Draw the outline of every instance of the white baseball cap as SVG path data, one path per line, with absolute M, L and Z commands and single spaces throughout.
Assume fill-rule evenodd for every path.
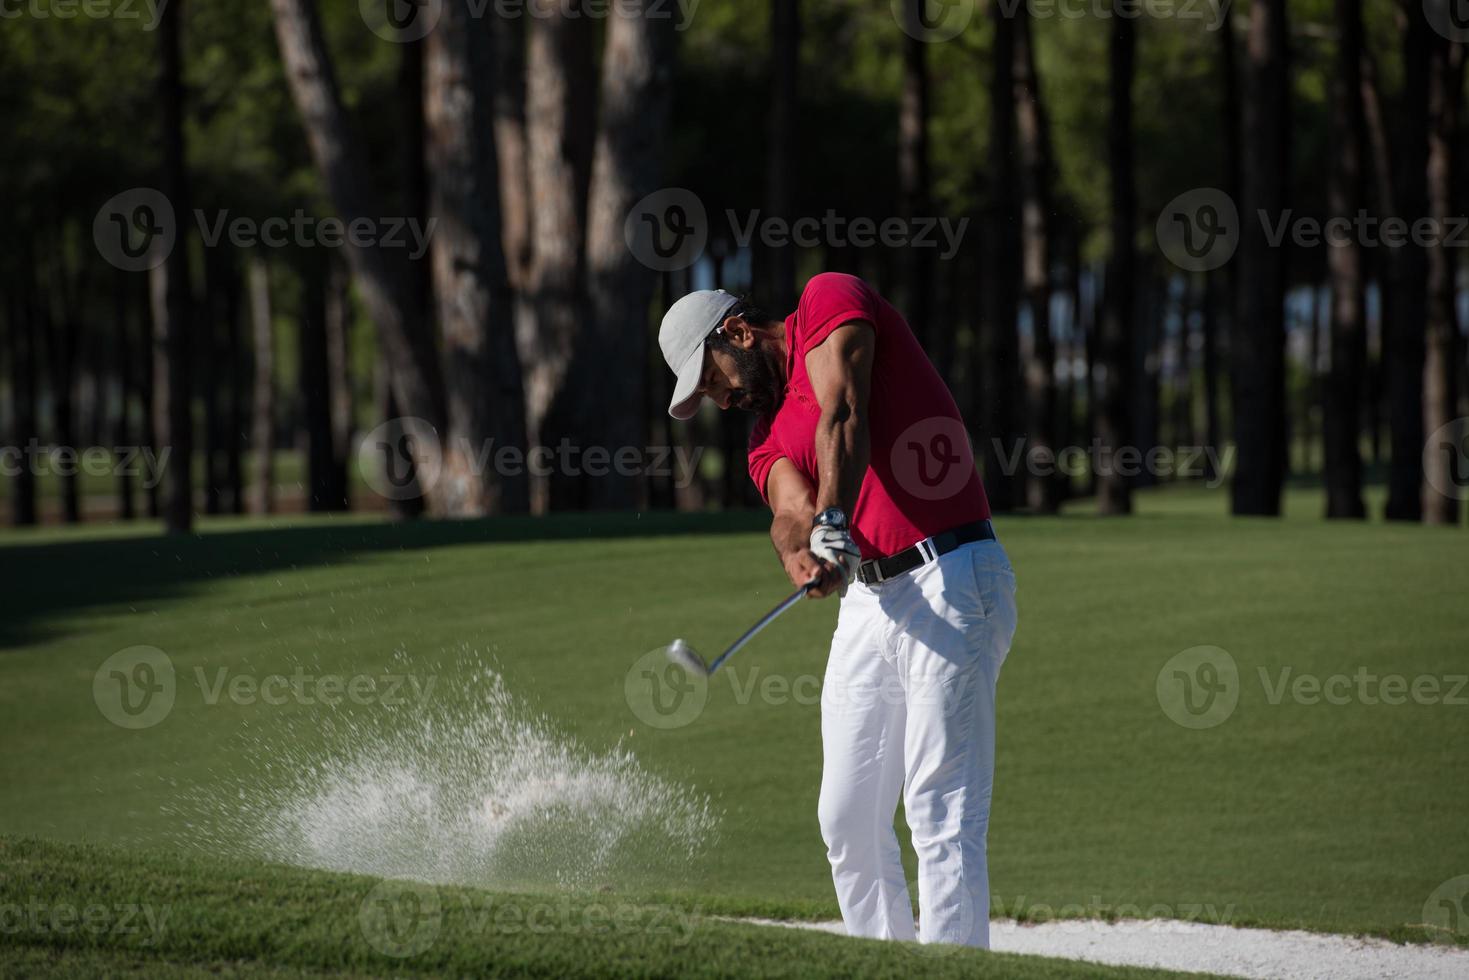
M 694 291 L 677 300 L 663 317 L 659 331 L 659 344 L 666 362 L 677 378 L 668 412 L 675 419 L 686 420 L 696 415 L 702 396 L 696 394 L 702 373 L 704 343 L 708 336 L 721 324 L 728 313 L 738 302 L 738 298 L 721 289 Z

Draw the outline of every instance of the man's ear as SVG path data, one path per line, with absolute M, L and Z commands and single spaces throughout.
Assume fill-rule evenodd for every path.
M 739 316 L 731 316 L 725 320 L 724 325 L 725 336 L 735 347 L 746 350 L 754 349 L 758 342 L 758 337 L 753 327 Z

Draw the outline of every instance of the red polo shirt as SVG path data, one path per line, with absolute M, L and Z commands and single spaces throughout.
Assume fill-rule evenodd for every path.
M 890 555 L 947 529 L 990 517 L 990 510 L 956 402 L 901 315 L 862 279 L 839 273 L 823 273 L 811 279 L 784 325 L 788 352 L 784 401 L 773 418 L 760 418 L 752 434 L 748 458 L 749 472 L 764 497 L 769 473 L 778 458 L 786 457 L 814 488 L 818 483 L 814 437 L 820 409 L 806 371 L 805 356 L 840 326 L 857 319 L 873 324 L 876 337 L 867 417 L 871 460 L 850 519 L 852 534 L 865 559 Z

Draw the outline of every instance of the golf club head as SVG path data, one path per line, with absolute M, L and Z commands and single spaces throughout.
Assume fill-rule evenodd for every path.
M 667 655 L 672 662 L 678 664 L 691 673 L 695 673 L 708 676 L 708 667 L 703 658 L 683 639 L 676 639 L 667 647 Z

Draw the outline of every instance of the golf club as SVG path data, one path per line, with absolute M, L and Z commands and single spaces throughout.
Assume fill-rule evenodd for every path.
M 818 582 L 820 578 L 815 578 L 801 586 L 754 624 L 710 664 L 683 639 L 675 639 L 667 649 L 668 658 L 691 672 L 711 675 L 732 655 L 783 613 L 803 598 Z

